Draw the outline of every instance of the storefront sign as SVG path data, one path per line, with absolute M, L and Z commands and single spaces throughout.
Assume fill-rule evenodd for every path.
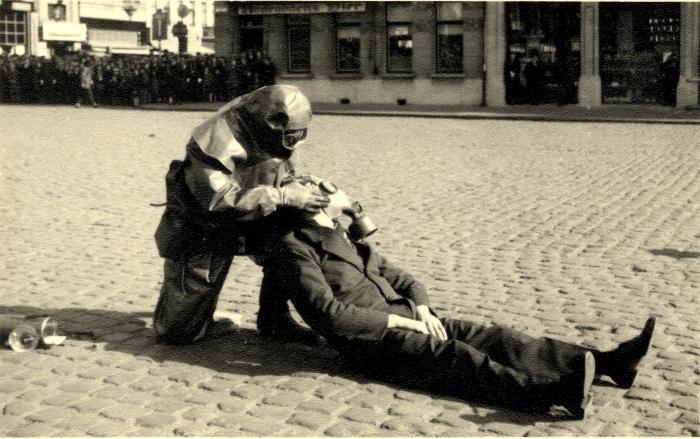
M 365 2 L 356 2 L 352 1 L 346 2 L 339 1 L 337 2 L 275 2 L 265 3 L 261 2 L 255 3 L 244 3 L 239 6 L 239 15 L 265 15 L 288 14 L 304 14 L 327 13 L 365 12 Z
M 23 3 L 13 2 L 11 8 L 15 11 L 31 12 L 32 10 L 32 4 L 30 3 Z
M 87 40 L 87 28 L 86 24 L 61 21 L 44 21 L 42 25 L 42 37 L 44 41 L 70 41 L 81 42 Z

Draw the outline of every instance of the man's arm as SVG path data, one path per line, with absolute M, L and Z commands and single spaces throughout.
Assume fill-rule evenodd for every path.
M 378 260 L 378 266 L 380 275 L 385 278 L 398 294 L 411 300 L 417 305 L 429 305 L 429 298 L 425 286 L 408 273 L 388 262 L 386 258 L 377 254 Z
M 423 284 L 418 281 L 409 274 L 391 264 L 383 256 L 379 255 L 379 269 L 380 273 L 390 284 L 398 294 L 410 299 L 417 305 L 416 308 L 418 320 L 427 327 L 427 332 L 443 340 L 447 340 L 447 334 L 442 324 L 439 320 L 431 311 L 429 307 L 429 298 L 426 289 Z

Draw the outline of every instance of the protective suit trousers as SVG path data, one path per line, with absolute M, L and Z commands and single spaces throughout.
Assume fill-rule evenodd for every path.
M 461 320 L 441 319 L 448 335 L 448 340 L 442 341 L 428 335 L 400 329 L 387 329 L 379 342 L 350 341 L 336 344 L 340 351 L 363 371 L 374 378 L 406 386 L 523 410 L 540 411 L 558 402 L 567 390 L 562 384 L 562 378 L 571 373 L 573 360 L 591 350 L 572 344 L 548 338 L 534 338 L 523 333 L 501 326 L 485 326 Z
M 205 335 L 208 325 L 212 322 L 219 296 L 234 257 L 228 251 L 215 252 L 190 255 L 176 261 L 165 258 L 164 269 L 164 279 L 154 314 L 154 329 L 158 338 L 164 341 L 175 344 L 191 344 Z M 270 286 L 264 279 L 261 287 L 257 326 L 262 333 L 273 334 L 279 322 L 290 320 L 291 316 L 286 298 L 276 294 L 277 289 Z
M 231 254 L 203 253 L 186 256 L 177 261 L 165 258 L 164 269 L 164 278 L 159 297 L 154 314 L 154 329 L 158 338 L 164 341 L 175 344 L 189 344 L 202 337 L 213 317 L 221 290 L 233 259 Z

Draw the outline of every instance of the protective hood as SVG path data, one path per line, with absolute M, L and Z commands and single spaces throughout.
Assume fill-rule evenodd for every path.
M 286 85 L 274 85 L 261 88 L 242 97 L 239 112 L 250 129 L 250 133 L 265 151 L 277 157 L 289 157 L 295 145 L 290 146 L 285 144 L 284 139 L 287 132 L 294 131 L 304 132 L 304 136 L 311 119 L 311 107 L 308 100 L 297 87 Z
M 292 150 L 283 146 L 284 133 L 291 130 L 306 130 L 312 118 L 311 106 L 307 98 L 297 87 L 289 85 L 272 85 L 260 88 L 248 94 L 239 97 L 224 106 L 212 117 L 194 129 L 192 136 L 204 153 L 219 160 L 227 168 L 232 169 L 232 158 L 245 160 L 251 154 L 256 155 L 261 152 L 285 159 L 291 156 Z

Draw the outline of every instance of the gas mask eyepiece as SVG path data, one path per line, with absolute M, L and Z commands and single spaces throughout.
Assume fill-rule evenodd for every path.
M 282 129 L 282 145 L 285 149 L 290 150 L 294 150 L 302 141 L 306 139 L 307 135 L 307 130 L 305 127 L 304 129 L 286 130 Z

